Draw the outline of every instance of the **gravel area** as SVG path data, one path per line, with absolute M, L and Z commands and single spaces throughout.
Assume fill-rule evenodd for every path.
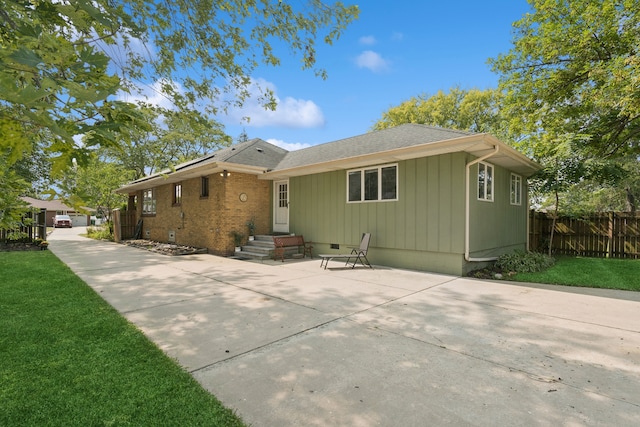
M 202 254 L 208 252 L 206 248 L 199 248 L 169 243 L 164 243 L 142 239 L 138 239 L 134 240 L 128 240 L 122 241 L 122 244 L 159 253 L 165 255 L 175 256 L 176 255 L 181 255 Z

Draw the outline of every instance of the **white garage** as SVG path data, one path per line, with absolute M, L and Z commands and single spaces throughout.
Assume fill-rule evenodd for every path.
M 74 213 L 69 213 L 69 215 L 72 221 L 72 225 L 75 227 L 76 226 L 87 226 L 88 224 L 88 216 L 84 214 Z

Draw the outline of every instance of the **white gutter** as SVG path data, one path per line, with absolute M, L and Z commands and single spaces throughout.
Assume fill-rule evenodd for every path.
M 465 252 L 464 257 L 467 262 L 478 262 L 495 261 L 498 257 L 482 258 L 470 258 L 470 181 L 470 167 L 482 161 L 497 154 L 499 150 L 499 145 L 495 144 L 494 147 L 494 151 L 476 159 L 466 164 L 466 168 L 465 209 Z

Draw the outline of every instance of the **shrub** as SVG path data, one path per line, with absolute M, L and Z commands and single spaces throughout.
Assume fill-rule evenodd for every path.
M 87 237 L 92 238 L 98 240 L 107 240 L 112 241 L 114 240 L 112 228 L 108 224 L 104 224 L 104 225 L 96 227 L 87 227 Z
M 496 262 L 496 266 L 505 272 L 528 273 L 542 271 L 554 265 L 555 259 L 545 254 L 536 252 L 528 252 L 517 250 L 516 252 L 501 255 Z

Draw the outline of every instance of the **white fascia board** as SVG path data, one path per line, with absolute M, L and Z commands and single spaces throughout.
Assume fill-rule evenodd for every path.
M 254 175 L 262 175 L 265 169 L 261 167 L 244 165 L 232 163 L 218 162 L 213 162 L 202 165 L 189 167 L 182 170 L 168 171 L 146 177 L 121 187 L 114 191 L 117 193 L 126 194 L 138 191 L 157 187 L 162 185 L 179 182 L 189 179 L 200 177 L 222 172 L 226 170 L 229 172 L 242 173 Z
M 272 180 L 347 169 L 362 167 L 391 162 L 418 158 L 463 151 L 479 157 L 493 150 L 498 144 L 508 162 L 504 162 L 504 166 L 511 164 L 518 166 L 518 172 L 526 176 L 530 175 L 541 167 L 516 150 L 489 134 L 475 134 L 443 141 L 433 142 L 359 156 L 280 170 L 268 171 L 258 178 Z M 503 163 L 496 158 L 497 164 Z

